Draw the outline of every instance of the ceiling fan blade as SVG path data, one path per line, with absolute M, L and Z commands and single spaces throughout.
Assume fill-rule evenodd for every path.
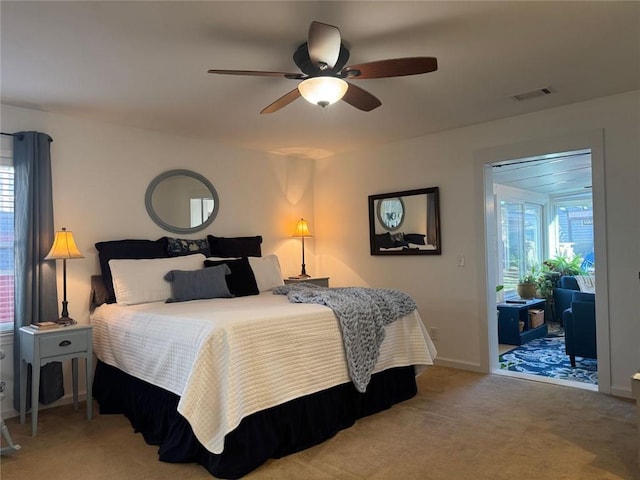
M 286 106 L 301 96 L 299 90 L 296 88 L 281 97 L 268 106 L 263 109 L 260 113 L 262 114 L 273 113 L 277 111 Z
M 427 73 L 437 70 L 437 59 L 434 57 L 408 57 L 406 58 L 400 58 L 383 60 L 349 66 L 345 67 L 341 72 L 341 76 L 352 79 L 371 79 L 402 76 L 413 75 Z M 360 71 L 360 74 L 355 74 L 351 72 Z
M 338 27 L 314 21 L 310 25 L 308 35 L 308 49 L 309 57 L 313 64 L 319 66 L 321 70 L 333 68 L 337 61 L 340 53 L 341 37 Z M 325 68 L 321 67 L 325 64 Z
M 290 79 L 303 79 L 307 77 L 303 74 L 297 73 L 276 72 L 264 71 L 259 71 L 237 70 L 222 70 L 210 69 L 207 73 L 217 74 L 234 75 L 255 76 L 278 77 L 282 77 Z
M 382 105 L 379 99 L 367 91 L 350 83 L 346 93 L 343 97 L 342 100 L 348 103 L 354 107 L 366 112 L 368 112 Z

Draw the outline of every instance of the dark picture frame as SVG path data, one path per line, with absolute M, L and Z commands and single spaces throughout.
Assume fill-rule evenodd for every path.
M 370 195 L 368 199 L 370 235 L 370 249 L 371 255 L 441 255 L 442 250 L 439 191 L 438 186 L 418 189 Z M 385 224 L 384 219 L 381 215 L 381 204 L 387 200 L 400 200 L 403 207 L 402 221 L 399 226 L 391 222 L 390 226 Z

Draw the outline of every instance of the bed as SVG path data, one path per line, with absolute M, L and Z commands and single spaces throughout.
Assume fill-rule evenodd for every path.
M 246 245 L 219 256 L 216 250 L 175 257 L 115 258 L 112 253 L 99 258 L 107 261 L 113 296 L 107 291 L 90 315 L 94 330 L 94 350 L 98 359 L 92 390 L 102 414 L 117 413 L 126 415 L 135 431 L 141 432 L 146 442 L 159 446 L 159 460 L 170 462 L 198 462 L 217 478 L 240 478 L 271 458 L 278 458 L 320 443 L 364 416 L 373 414 L 416 395 L 415 376 L 433 362 L 436 352 L 416 309 L 386 325 L 375 363 L 364 389 L 353 384 L 340 325 L 332 308 L 316 303 L 292 303 L 287 296 L 273 294 L 283 282 L 277 259 L 274 255 L 245 257 Z M 202 287 L 204 275 L 211 278 L 223 272 L 222 294 L 210 295 Z M 180 291 L 179 274 L 197 282 Z M 94 285 L 105 281 L 105 267 Z

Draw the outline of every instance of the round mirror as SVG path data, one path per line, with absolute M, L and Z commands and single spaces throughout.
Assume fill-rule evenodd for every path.
M 391 231 L 399 229 L 402 224 L 404 217 L 404 204 L 401 198 L 398 197 L 394 198 L 387 198 L 379 201 L 377 211 L 378 219 L 384 228 Z
M 148 213 L 155 223 L 167 231 L 178 233 L 189 233 L 196 232 L 205 228 L 213 222 L 219 209 L 219 201 L 217 193 L 212 184 L 204 176 L 188 170 L 172 170 L 162 173 L 153 179 L 146 190 L 145 199 L 145 205 Z

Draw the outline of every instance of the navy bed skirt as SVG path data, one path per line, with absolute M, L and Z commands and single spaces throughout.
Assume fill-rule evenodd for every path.
M 414 367 L 403 367 L 387 370 L 374 375 L 365 393 L 358 393 L 352 383 L 342 384 L 320 392 L 302 397 L 251 415 L 243 419 L 239 426 L 225 437 L 225 450 L 220 454 L 214 454 L 206 450 L 195 437 L 189 423 L 177 411 L 179 396 L 138 379 L 98 360 L 93 385 L 93 395 L 98 401 L 100 414 L 123 414 L 129 419 L 134 430 L 141 433 L 148 444 L 159 445 L 159 460 L 169 462 L 196 462 L 202 465 L 214 476 L 229 479 L 240 478 L 258 467 L 270 458 L 278 458 L 316 445 L 335 435 L 338 431 L 352 426 L 357 419 L 390 408 L 393 404 L 409 399 L 417 393 Z

